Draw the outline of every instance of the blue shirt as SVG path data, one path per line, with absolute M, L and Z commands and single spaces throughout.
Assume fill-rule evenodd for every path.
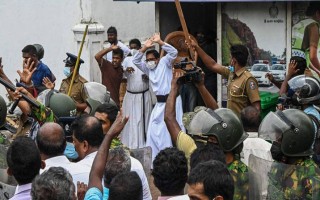
M 109 189 L 105 187 L 103 187 L 103 200 L 108 200 L 109 196 Z
M 86 192 L 84 200 L 103 200 L 103 195 L 102 193 L 98 188 L 94 187 L 92 188 L 91 188 Z
M 31 78 L 35 88 L 36 88 L 39 93 L 39 86 L 43 86 L 44 88 L 42 89 L 47 89 L 42 85 L 43 78 L 47 77 L 53 82 L 55 81 L 55 77 L 47 65 L 46 65 L 40 61 L 39 62 L 37 68 L 33 74 Z
M 94 187 L 95 188 L 91 188 L 87 191 L 84 199 L 87 200 L 99 199 L 108 200 L 109 194 L 109 189 L 105 187 L 103 187 L 103 194 L 101 192 L 99 189 Z M 102 195 L 104 196 L 102 198 L 101 195 Z

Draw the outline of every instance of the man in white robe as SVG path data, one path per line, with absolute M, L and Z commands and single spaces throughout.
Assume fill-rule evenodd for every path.
M 158 152 L 167 147 L 171 147 L 172 143 L 170 135 L 165 124 L 164 119 L 165 103 L 171 88 L 172 72 L 172 66 L 173 62 L 177 56 L 177 50 L 172 46 L 162 41 L 159 34 L 156 33 L 150 38 L 145 42 L 145 44 L 133 58 L 133 63 L 141 70 L 148 75 L 151 83 L 151 86 L 157 98 L 157 102 L 151 114 L 147 134 L 146 146 L 150 146 L 152 149 L 152 162 L 158 153 Z M 176 102 L 176 106 L 177 120 L 182 130 L 185 130 L 183 126 L 182 119 L 182 114 L 183 116 L 181 97 L 179 96 Z M 160 59 L 159 53 L 155 50 L 151 50 L 147 51 L 147 49 L 151 48 L 155 43 L 159 44 L 163 50 L 167 52 L 166 56 L 165 56 Z M 142 59 L 145 52 L 146 52 L 146 58 L 145 63 Z
M 152 103 L 151 96 L 149 88 L 149 80 L 146 74 L 144 73 L 132 63 L 133 56 L 138 52 L 141 47 L 141 42 L 137 39 L 133 39 L 129 41 L 129 46 L 131 50 L 131 56 L 126 57 L 122 64 L 125 76 L 127 77 L 127 89 L 122 106 L 123 110 L 125 116 L 129 116 L 130 119 L 125 126 L 120 137 L 123 144 L 132 149 L 141 148 L 145 147 L 149 120 L 152 109 Z

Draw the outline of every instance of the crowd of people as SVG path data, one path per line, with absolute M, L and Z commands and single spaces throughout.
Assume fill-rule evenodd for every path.
M 189 112 L 184 112 L 182 94 L 183 84 L 180 80 L 191 72 L 185 69 L 177 69 L 173 66 L 186 58 L 178 57 L 178 52 L 175 47 L 162 40 L 159 33 L 155 33 L 142 44 L 138 39 L 132 39 L 127 46 L 118 40 L 116 27 L 111 27 L 107 30 L 109 46 L 96 53 L 95 58 L 101 70 L 102 84 L 89 82 L 79 74 L 79 67 L 85 61 L 68 52 L 64 69 L 65 78 L 62 82 L 59 90 L 55 90 L 56 78 L 48 66 L 41 61 L 44 55 L 44 48 L 38 44 L 28 45 L 22 49 L 23 68 L 17 71 L 20 78 L 15 91 L 7 87 L 9 98 L 17 103 L 22 120 L 32 119 L 32 125 L 27 134 L 16 133 L 7 151 L 6 159 L 8 167 L 7 173 L 13 176 L 17 182 L 16 190 L 11 199 L 25 200 L 30 199 L 72 199 L 151 200 L 153 196 L 150 189 L 149 174 L 145 171 L 151 169 L 152 183 L 160 192 L 159 200 L 256 199 L 320 199 L 320 193 L 320 114 L 317 105 L 320 101 L 320 82 L 312 74 L 305 58 L 294 55 L 288 65 L 288 70 L 284 82 L 277 82 L 271 74 L 266 74 L 271 82 L 280 89 L 280 100 L 276 110 L 270 112 L 261 120 L 261 112 L 258 82 L 246 68 L 249 52 L 246 46 L 239 44 L 230 46 L 230 66 L 223 66 L 205 51 L 201 33 L 197 33 L 198 42 L 191 39 L 186 45 L 199 56 L 200 69 L 192 60 L 187 63 L 189 69 L 197 68 L 197 78 L 188 82 L 199 94 L 205 106 L 194 105 Z M 217 73 L 228 79 L 227 108 L 219 108 L 215 95 L 208 80 L 215 79 Z M 151 165 L 142 164 L 130 150 L 151 147 Z M 7 108 L 4 99 L 0 95 L 0 127 L 6 123 Z M 0 78 L 8 83 L 13 84 L 0 66 Z M 162 57 L 154 47 L 156 44 L 166 53 Z M 155 96 L 156 101 L 154 104 L 151 95 Z M 210 72 L 208 78 L 203 71 Z M 320 9 L 315 11 L 320 17 Z

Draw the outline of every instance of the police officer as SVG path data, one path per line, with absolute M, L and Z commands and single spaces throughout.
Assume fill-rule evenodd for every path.
M 87 96 L 84 90 L 84 85 L 87 81 L 86 79 L 82 77 L 79 73 L 80 64 L 85 62 L 81 58 L 79 62 L 79 67 L 77 71 L 74 71 L 77 58 L 78 57 L 70 53 L 66 53 L 68 57 L 63 61 L 65 62 L 64 73 L 67 78 L 63 79 L 59 90 L 61 93 L 68 94 L 69 88 L 70 86 L 73 73 L 76 73 L 72 88 L 70 97 L 76 102 L 76 105 L 78 114 L 83 112 L 86 108 L 87 106 L 86 102 Z
M 311 69 L 312 75 L 319 79 L 319 73 L 314 72 L 314 68 L 320 71 L 320 64 L 318 56 L 317 57 L 320 30 L 319 32 L 320 12 L 320 3 L 317 1 L 311 1 L 305 12 L 307 18 L 304 19 L 295 24 L 292 28 L 293 29 L 292 36 L 292 56 L 299 56 L 305 58 L 307 62 L 307 66 Z M 313 67 L 310 67 L 312 63 Z
M 266 140 L 272 141 L 272 145 L 270 150 L 273 158 L 276 162 L 272 164 L 270 172 L 268 172 L 269 179 L 268 194 L 269 199 L 318 199 L 320 198 L 318 190 L 319 190 L 320 170 L 314 161 L 310 157 L 313 153 L 312 147 L 314 142 L 315 135 L 314 126 L 311 119 L 305 113 L 300 110 L 294 109 L 288 109 L 283 111 L 270 112 L 263 120 L 259 128 L 259 137 Z
M 248 50 L 245 46 L 241 45 L 234 45 L 230 47 L 231 56 L 230 67 L 226 67 L 219 64 L 204 52 L 199 45 L 198 45 L 193 41 L 191 41 L 191 45 L 197 52 L 199 56 L 207 68 L 214 72 L 219 74 L 228 79 L 228 96 L 227 107 L 236 113 L 240 118 L 240 113 L 242 109 L 250 105 L 256 107 L 260 112 L 260 98 L 258 88 L 258 84 L 256 80 L 251 73 L 247 71 L 245 67 L 247 63 L 248 55 Z

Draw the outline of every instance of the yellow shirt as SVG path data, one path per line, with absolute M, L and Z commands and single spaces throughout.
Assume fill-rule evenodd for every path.
M 191 137 L 181 130 L 178 135 L 176 143 L 177 148 L 185 153 L 185 155 L 188 161 L 188 165 L 190 162 L 190 158 L 193 151 L 197 149 L 197 147 L 194 141 Z

